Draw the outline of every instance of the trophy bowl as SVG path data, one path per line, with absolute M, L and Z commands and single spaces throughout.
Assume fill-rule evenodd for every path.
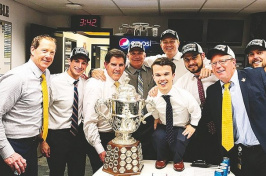
M 132 133 L 136 131 L 139 127 L 141 123 L 146 123 L 144 119 L 152 114 L 152 111 L 143 116 L 143 109 L 147 103 L 154 109 L 155 106 L 153 102 L 142 99 L 140 95 L 136 93 L 134 86 L 128 84 L 130 78 L 126 78 L 124 83 L 118 87 L 117 92 L 112 95 L 112 97 L 106 100 L 100 99 L 96 102 L 95 110 L 99 115 L 104 117 L 108 122 L 111 126 L 115 133 L 116 137 L 107 144 L 106 156 L 103 168 L 104 171 L 113 174 L 117 175 L 122 174 L 122 175 L 129 174 L 139 174 L 143 166 L 143 158 L 142 154 L 141 143 L 132 137 Z M 103 114 L 102 108 L 107 108 L 108 112 Z

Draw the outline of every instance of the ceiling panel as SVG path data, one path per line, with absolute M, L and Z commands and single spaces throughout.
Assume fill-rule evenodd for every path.
M 175 13 L 190 13 L 201 12 L 206 13 L 210 12 L 227 13 L 236 13 L 247 14 L 266 11 L 266 0 L 14 0 L 14 1 L 22 4 L 43 13 L 49 14 L 72 15 L 70 14 L 77 15 L 77 14 L 84 15 L 88 14 L 95 15 L 123 15 L 127 16 L 134 15 L 132 16 L 140 15 L 158 15 L 156 16 Z M 69 2 L 82 4 L 82 9 L 71 9 L 66 7 L 65 4 L 69 3 Z

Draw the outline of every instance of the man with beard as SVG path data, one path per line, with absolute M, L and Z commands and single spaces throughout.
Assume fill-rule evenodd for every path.
M 254 39 L 248 43 L 245 50 L 245 54 L 247 54 L 248 59 L 249 63 L 252 68 L 262 67 L 262 62 L 266 57 L 266 41 L 263 39 Z
M 168 29 L 163 32 L 162 33 L 160 39 L 160 45 L 164 53 L 163 55 L 159 55 L 147 57 L 145 59 L 145 63 L 146 63 L 150 66 L 152 65 L 155 60 L 159 57 L 166 57 L 172 61 L 176 66 L 175 77 L 173 81 L 174 83 L 182 76 L 188 72 L 184 65 L 184 63 L 181 56 L 183 54 L 182 53 L 178 51 L 178 50 L 180 43 L 178 35 L 176 31 L 169 29 Z M 204 60 L 204 66 L 201 70 L 199 74 L 199 79 L 207 77 L 211 74 L 211 67 L 209 66 L 209 62 L 210 61 Z
M 51 80 L 51 88 L 49 112 L 49 129 L 47 141 L 42 142 L 41 147 L 43 155 L 47 157 L 48 164 L 50 171 L 50 176 L 63 176 L 65 171 L 66 163 L 68 168 L 68 174 L 74 176 L 84 176 L 85 171 L 86 155 L 84 145 L 86 141 L 83 130 L 82 106 L 83 94 L 85 79 L 81 78 L 81 76 L 86 69 L 89 61 L 88 52 L 83 48 L 77 47 L 72 50 L 68 70 L 65 72 L 54 76 Z
M 184 61 L 184 64 L 186 68 L 189 72 L 188 72 L 180 78 L 177 81 L 174 86 L 176 86 L 184 89 L 191 93 L 193 96 L 197 101 L 202 109 L 205 101 L 206 94 L 206 90 L 207 88 L 218 80 L 213 74 L 207 78 L 199 79 L 200 74 L 201 70 L 203 67 L 203 61 L 206 60 L 205 63 L 210 61 L 206 59 L 205 54 L 199 44 L 195 42 L 183 46 L 182 51 L 182 57 Z M 200 141 L 198 141 L 198 136 L 197 131 L 191 138 L 191 140 L 187 147 L 186 152 L 184 156 L 184 160 L 186 161 L 190 161 L 190 162 L 196 159 L 201 159 L 202 155 L 201 157 Z

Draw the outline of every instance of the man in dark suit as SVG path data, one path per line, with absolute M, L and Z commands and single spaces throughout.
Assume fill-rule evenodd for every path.
M 261 68 L 239 71 L 236 70 L 236 62 L 234 53 L 227 45 L 218 45 L 209 51 L 207 56 L 211 61 L 213 72 L 219 80 L 207 89 L 207 96 L 203 111 L 203 115 L 200 122 L 199 127 L 203 142 L 207 161 L 218 164 L 222 161 L 222 157 L 225 156 L 229 157 L 231 161 L 231 171 L 237 176 L 264 176 L 266 173 L 266 117 L 266 80 L 265 73 L 266 69 Z M 225 95 L 229 96 L 230 106 L 223 105 L 228 99 Z M 227 117 L 231 115 L 230 119 L 225 117 L 227 112 Z M 266 59 L 264 60 L 264 67 L 265 68 Z M 226 122 L 230 125 L 226 126 L 224 122 Z M 230 109 L 225 110 L 226 107 Z

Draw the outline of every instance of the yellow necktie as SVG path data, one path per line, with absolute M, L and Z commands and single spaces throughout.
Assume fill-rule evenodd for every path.
M 48 92 L 46 78 L 44 74 L 42 74 L 41 77 L 42 77 L 42 81 L 41 86 L 42 86 L 43 102 L 43 128 L 42 137 L 44 141 L 46 140 L 48 132 L 48 102 L 49 104 L 48 96 Z
M 118 89 L 118 88 L 120 85 L 121 84 L 117 81 L 115 81 L 114 85 L 115 85 L 117 89 Z
M 231 98 L 229 89 L 230 83 L 226 83 L 225 85 L 224 83 L 224 89 L 222 107 L 222 145 L 228 152 L 234 145 L 233 132 L 233 128 L 232 111 Z

